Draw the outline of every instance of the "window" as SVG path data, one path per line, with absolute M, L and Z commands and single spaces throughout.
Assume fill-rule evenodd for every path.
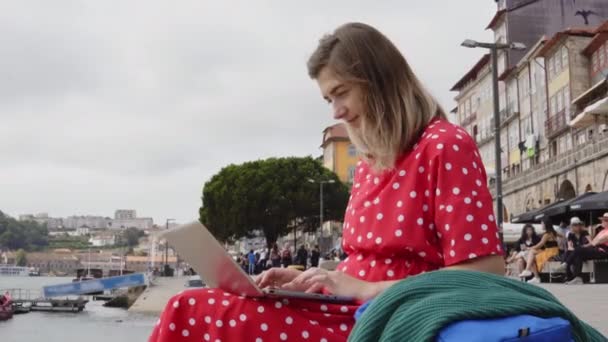
M 556 108 L 557 112 L 558 112 L 562 111 L 564 107 L 562 94 L 562 90 L 560 90 L 555 94 L 556 100 Z
M 552 57 L 554 64 L 554 69 L 555 75 L 558 75 L 561 71 L 562 70 L 561 55 L 559 51 Z
M 593 52 L 592 59 L 592 72 L 595 73 L 599 70 L 598 62 L 598 58 L 599 50 L 594 53 Z
M 357 151 L 355 146 L 352 144 L 351 143 L 348 147 L 348 155 L 352 157 L 355 157 L 357 155 Z
M 555 115 L 556 111 L 557 113 L 556 102 L 556 96 L 554 95 L 549 99 L 550 105 L 550 115 Z
M 563 90 L 563 95 L 564 107 L 566 112 L 567 118 L 569 118 L 570 112 L 570 95 L 569 86 L 566 86 Z
M 551 79 L 553 78 L 554 74 L 554 68 L 553 59 L 551 58 L 547 60 L 548 68 L 548 78 Z
M 561 50 L 561 64 L 564 69 L 568 67 L 569 63 L 568 62 L 568 51 L 566 47 L 564 45 Z
M 606 58 L 605 50 L 602 48 L 601 47 L 598 51 L 598 70 L 600 70 L 605 66 Z

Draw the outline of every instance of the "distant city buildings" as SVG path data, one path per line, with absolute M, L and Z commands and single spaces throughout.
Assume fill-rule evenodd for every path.
M 113 229 L 114 230 L 121 230 L 129 228 L 136 228 L 142 230 L 148 230 L 153 228 L 154 224 L 153 219 L 149 217 L 137 217 L 136 210 L 130 210 L 121 209 L 115 211 L 114 218 L 91 215 L 75 215 L 64 218 L 57 218 L 49 217 L 48 213 L 30 214 L 23 214 L 18 216 L 20 221 L 34 221 L 42 225 L 46 225 L 50 231 L 59 230 L 68 230 L 70 231 L 85 228 L 90 231 L 87 233 L 76 233 L 76 235 L 85 235 L 93 232 L 97 230 Z

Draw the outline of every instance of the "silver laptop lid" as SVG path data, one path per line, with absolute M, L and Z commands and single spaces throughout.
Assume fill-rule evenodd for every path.
M 217 288 L 236 294 L 252 297 L 262 297 L 264 294 L 256 285 L 253 281 L 241 268 L 232 257 L 215 238 L 204 225 L 198 221 L 194 221 L 177 227 L 161 233 L 160 237 L 165 238 L 172 247 L 174 247 L 178 254 L 182 256 L 200 276 L 208 287 Z

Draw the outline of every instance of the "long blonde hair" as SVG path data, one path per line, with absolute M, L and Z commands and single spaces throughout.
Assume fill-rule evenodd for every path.
M 321 38 L 318 46 L 309 59 L 307 66 L 310 77 L 315 80 L 323 68 L 329 68 L 346 82 L 352 83 L 360 87 L 364 95 L 363 102 L 365 113 L 360 113 L 363 119 L 359 128 L 354 128 L 346 125 L 351 140 L 365 159 L 377 170 L 392 168 L 399 155 L 411 147 L 428 124 L 435 117 L 446 118 L 445 112 L 437 102 L 424 88 L 413 72 L 403 56 L 390 40 L 373 27 L 360 23 L 348 23 L 339 27 L 332 33 Z

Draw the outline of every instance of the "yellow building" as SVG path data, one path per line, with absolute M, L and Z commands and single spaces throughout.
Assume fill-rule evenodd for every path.
M 323 139 L 321 147 L 323 150 L 323 165 L 330 170 L 336 173 L 341 181 L 348 184 L 352 184 L 353 179 L 358 158 L 356 148 L 350 141 L 345 125 L 342 122 L 328 127 L 323 132 Z

